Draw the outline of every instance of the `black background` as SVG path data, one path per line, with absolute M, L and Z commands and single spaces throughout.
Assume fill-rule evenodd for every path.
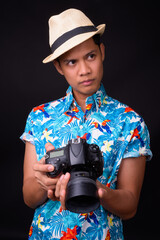
M 97 0 L 89 1 L 85 0 L 75 1 L 34 0 L 32 1 L 5 1 L 0 3 L 0 95 L 1 101 L 0 106 L 1 126 L 0 133 L 1 145 L 0 178 L 1 182 L 0 195 L 0 239 L 27 239 L 27 235 L 33 214 L 33 210 L 29 209 L 23 202 L 22 191 L 23 167 L 24 145 L 18 138 L 23 133 L 27 116 L 33 107 L 46 102 L 56 99 L 65 95 L 67 85 L 64 79 L 57 73 L 52 64 L 42 64 L 42 61 L 50 52 L 48 41 L 48 20 L 51 15 L 57 14 L 66 9 L 71 7 L 78 8 L 83 11 L 97 25 L 103 23 L 107 24 L 105 33 L 103 37 L 103 41 L 106 47 L 106 56 L 104 64 L 104 76 L 103 83 L 106 89 L 107 94 L 127 104 L 131 107 L 143 117 L 149 129 L 151 138 L 151 148 L 154 155 L 152 161 L 147 163 L 146 172 L 139 205 L 137 214 L 133 219 L 124 222 L 124 227 L 125 239 L 158 239 L 159 205 L 160 200 L 159 189 L 159 137 L 160 131 L 159 124 L 160 120 L 159 107 L 159 87 L 158 82 L 159 78 L 158 73 L 159 60 L 158 53 L 158 41 L 157 37 L 159 29 L 158 20 L 158 9 L 154 2 L 138 1 L 119 1 Z

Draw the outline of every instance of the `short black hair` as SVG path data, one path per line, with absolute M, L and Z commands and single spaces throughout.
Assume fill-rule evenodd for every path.
M 95 44 L 99 46 L 100 46 L 101 42 L 100 39 L 101 41 L 100 34 L 97 34 L 92 37 L 94 41 Z

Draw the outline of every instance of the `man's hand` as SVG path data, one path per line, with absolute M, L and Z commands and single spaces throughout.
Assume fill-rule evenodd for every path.
M 126 219 L 132 218 L 135 214 L 137 209 L 140 193 L 143 181 L 146 161 L 146 157 L 144 156 L 140 156 L 142 157 L 132 158 L 126 158 L 122 160 L 120 168 L 118 173 L 117 180 L 117 189 L 112 189 L 102 184 L 97 180 L 96 182 L 101 205 L 107 210 L 120 217 L 125 220 Z
M 33 165 L 33 169 L 35 173 L 35 177 L 37 181 L 41 186 L 42 188 L 48 192 L 48 198 L 49 198 L 55 201 L 55 200 L 59 200 L 55 197 L 54 191 L 55 192 L 57 182 L 58 182 L 60 176 L 54 177 L 56 178 L 51 178 L 47 176 L 47 172 L 51 172 L 54 171 L 54 166 L 50 164 L 45 164 L 45 157 L 44 157 L 38 162 L 37 162 Z M 47 143 L 45 146 L 47 152 L 54 149 L 54 147 L 51 143 Z
M 70 175 L 71 174 L 67 173 L 64 175 L 65 174 L 61 175 L 61 176 L 58 180 L 57 185 L 56 183 L 55 196 L 56 198 L 60 199 L 62 208 L 64 210 L 66 209 L 65 205 L 66 191 L 67 185 L 69 181 L 70 177 Z M 50 194 L 51 193 L 49 189 L 48 194 Z
M 62 209 L 66 209 L 65 206 L 65 202 L 66 190 L 68 182 L 70 178 L 70 174 L 68 173 L 60 175 L 54 178 L 48 177 L 46 173 L 54 171 L 54 166 L 49 164 L 45 164 L 45 158 L 43 157 L 39 162 L 35 163 L 33 167 L 35 172 L 35 176 L 37 180 L 37 181 L 42 187 L 44 189 L 48 192 L 47 193 L 48 198 L 54 201 L 61 201 Z M 47 152 L 55 149 L 53 145 L 49 143 L 48 142 L 45 146 Z

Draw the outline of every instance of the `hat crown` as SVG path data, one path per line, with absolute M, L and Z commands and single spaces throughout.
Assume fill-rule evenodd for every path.
M 94 25 L 91 21 L 84 13 L 79 10 L 75 9 L 69 9 L 57 15 L 50 17 L 49 22 L 49 40 L 50 48 L 52 45 L 59 37 L 67 32 L 68 32 L 79 27 L 86 26 L 92 26 Z
M 81 11 L 77 9 L 71 8 L 57 15 L 50 17 L 49 22 L 49 44 L 51 48 L 52 53 L 47 57 L 43 60 L 43 63 L 47 63 L 52 61 L 54 60 L 63 54 L 68 51 L 85 41 L 97 34 L 101 36 L 104 32 L 105 28 L 105 24 L 98 25 L 97 27 L 93 24 L 89 18 Z

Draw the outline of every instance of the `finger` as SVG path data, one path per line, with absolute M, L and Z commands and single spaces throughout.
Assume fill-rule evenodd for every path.
M 47 152 L 55 149 L 55 148 L 52 144 L 48 142 L 48 143 L 45 144 L 45 148 Z
M 66 191 L 67 185 L 69 181 L 70 177 L 70 174 L 68 173 L 67 172 L 61 181 L 60 196 L 60 198 L 62 209 L 66 210 L 64 209 L 66 209 L 65 205 Z
M 50 189 L 48 190 L 48 194 L 47 194 L 49 199 L 51 199 L 53 201 L 60 201 L 58 200 L 60 199 L 56 198 L 55 193 L 55 191 Z
M 35 172 L 35 176 L 38 183 L 42 186 L 43 186 L 44 189 L 48 191 L 50 189 L 55 190 L 58 179 L 56 178 L 49 178 L 45 175 L 39 172 Z
M 61 204 L 63 210 L 66 210 L 65 201 L 66 194 L 66 190 L 64 188 L 61 192 L 60 196 L 60 200 Z
M 44 175 L 44 180 L 43 181 L 46 186 L 48 189 L 52 189 L 52 190 L 56 188 L 56 186 L 58 179 L 56 178 L 49 178 L 45 176 Z
M 54 166 L 50 164 L 45 164 L 45 159 L 44 156 L 41 160 L 33 165 L 33 170 L 41 172 L 46 172 L 44 173 L 54 171 Z
M 68 184 L 70 178 L 70 174 L 67 172 L 64 176 L 62 180 L 61 181 L 61 190 L 66 189 L 67 188 L 67 184 Z
M 55 195 L 58 199 L 60 196 L 61 183 L 64 177 L 64 175 L 62 174 L 58 181 L 56 185 Z
M 100 188 L 98 190 L 98 195 L 100 199 L 103 199 L 104 195 L 105 194 L 104 189 Z

